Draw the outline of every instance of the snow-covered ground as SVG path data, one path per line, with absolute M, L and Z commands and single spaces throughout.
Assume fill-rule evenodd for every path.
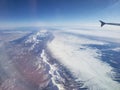
M 84 89 L 93 90 L 120 90 L 120 65 L 119 67 L 120 61 L 120 38 L 119 33 L 120 35 L 120 30 L 118 29 L 96 28 L 70 28 L 66 28 L 62 27 L 64 28 L 59 28 L 59 30 L 49 30 L 49 28 L 44 30 L 37 31 L 30 33 L 25 33 L 21 31 L 17 36 L 15 32 L 4 33 L 4 34 L 0 37 L 5 38 L 0 40 L 0 68 L 0 78 L 1 82 L 0 89 L 8 88 L 5 90 L 10 90 L 12 87 L 12 90 L 45 90 L 43 89 L 52 90 L 86 90 Z M 7 38 L 7 36 L 11 37 L 12 38 Z

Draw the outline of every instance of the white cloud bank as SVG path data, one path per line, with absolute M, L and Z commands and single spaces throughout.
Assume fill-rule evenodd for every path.
M 120 39 L 120 38 L 118 35 L 118 31 L 104 31 L 92 30 L 94 31 L 88 30 L 64 30 L 62 31 L 58 31 L 54 32 L 54 34 L 55 38 L 49 44 L 48 42 L 48 47 L 52 53 L 54 57 L 55 57 L 64 65 L 71 70 L 76 77 L 78 77 L 78 80 L 83 81 L 84 81 L 84 87 L 88 87 L 91 90 L 120 90 L 120 84 L 112 79 L 113 78 L 115 73 L 111 70 L 114 69 L 106 63 L 102 61 L 101 61 L 99 57 L 100 57 L 101 53 L 99 50 L 90 48 L 91 47 L 82 46 L 82 44 L 99 44 L 101 45 L 106 44 L 103 40 L 103 42 L 101 41 L 93 40 L 89 38 L 85 38 L 77 36 L 70 34 L 65 34 L 65 32 L 75 33 L 79 35 L 88 35 L 95 36 L 100 38 L 102 37 L 106 38 L 110 38 L 110 42 L 111 40 L 111 38 L 115 40 L 116 39 Z M 118 42 L 117 40 L 116 42 Z

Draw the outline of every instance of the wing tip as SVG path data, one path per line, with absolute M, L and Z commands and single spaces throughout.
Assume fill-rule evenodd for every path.
M 100 20 L 98 21 L 101 23 L 101 27 L 103 27 L 106 23 Z

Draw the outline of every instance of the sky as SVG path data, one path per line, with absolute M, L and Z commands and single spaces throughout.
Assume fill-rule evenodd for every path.
M 33 25 L 59 25 L 84 24 L 90 23 L 92 24 L 99 20 L 100 19 L 108 20 L 109 21 L 120 22 L 120 0 L 0 0 L 0 26 L 8 26 L 13 25 L 11 26 L 27 25 L 31 26 L 31 25 L 35 26 Z

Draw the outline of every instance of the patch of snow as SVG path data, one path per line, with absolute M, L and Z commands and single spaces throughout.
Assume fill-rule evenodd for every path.
M 63 79 L 62 78 L 57 71 L 58 68 L 57 68 L 55 64 L 53 64 L 53 65 L 48 62 L 48 58 L 46 57 L 45 50 L 43 49 L 41 54 L 41 58 L 42 58 L 44 62 L 50 66 L 49 74 L 52 76 L 51 79 L 53 84 L 58 87 L 58 90 L 65 90 L 62 84 L 60 84 L 56 83 L 56 77 L 59 81 L 59 78 L 61 80 L 65 80 Z M 55 74 L 56 71 L 57 74 Z

